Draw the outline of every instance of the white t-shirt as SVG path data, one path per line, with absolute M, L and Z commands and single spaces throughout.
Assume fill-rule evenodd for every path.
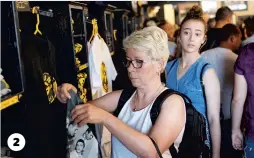
M 115 79 L 117 75 L 117 72 L 115 68 L 108 48 L 106 44 L 103 39 L 98 39 L 100 38 L 96 35 L 91 43 L 92 44 L 88 43 L 88 60 L 89 64 L 90 80 L 92 92 L 93 99 L 99 98 L 107 93 L 112 91 L 112 80 L 116 80 Z
M 151 128 L 152 128 L 152 124 L 150 115 L 150 111 L 155 100 L 154 98 L 153 102 L 143 109 L 135 112 L 130 108 L 130 103 L 132 99 L 136 92 L 132 95 L 132 96 L 125 104 L 118 116 L 119 119 L 121 120 L 126 124 L 140 132 L 146 134 L 148 134 Z M 137 156 L 125 147 L 116 137 L 112 136 L 112 158 L 137 158 Z M 174 143 L 176 149 L 178 150 L 178 148 L 182 140 L 183 134 L 185 128 L 184 127 Z M 162 154 L 163 158 L 171 158 L 171 156 L 169 150 L 166 150 L 166 152 Z
M 106 44 L 103 39 L 99 39 L 99 38 L 96 34 L 95 36 L 91 43 L 88 43 L 88 58 L 89 66 L 90 80 L 92 92 L 92 98 L 95 99 L 100 97 L 108 93 L 108 92 L 112 92 L 112 81 L 116 79 L 117 73 L 112 60 L 108 46 Z M 108 158 L 110 157 L 111 147 L 111 133 L 103 126 L 99 125 L 95 125 L 96 133 L 98 140 L 99 143 L 101 147 L 102 155 L 103 158 Z
M 202 52 L 201 56 L 209 63 L 213 65 L 214 67 L 220 82 L 221 99 L 222 109 L 224 115 L 224 119 L 230 119 L 231 117 L 231 103 L 233 91 L 234 83 L 234 65 L 237 58 L 237 55 L 231 50 L 226 48 L 218 47 L 213 49 L 212 49 Z
M 251 43 L 253 43 L 254 41 L 254 33 L 253 35 L 244 40 L 241 45 L 243 46 L 241 47 L 243 47 L 248 44 Z

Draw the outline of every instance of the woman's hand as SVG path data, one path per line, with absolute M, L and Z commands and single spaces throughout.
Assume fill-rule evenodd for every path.
M 67 83 L 66 83 L 62 84 L 62 85 L 58 87 L 56 94 L 56 95 L 58 99 L 61 103 L 67 103 L 67 100 L 71 98 L 71 97 L 68 91 L 72 89 L 75 93 L 77 93 L 77 89 L 71 84 Z
M 83 126 L 83 125 L 88 123 L 97 124 L 104 123 L 105 120 L 107 120 L 107 117 L 109 113 L 100 108 L 97 107 L 91 104 L 87 103 L 85 104 L 77 105 L 72 111 L 71 116 L 72 114 L 72 120 L 79 126 Z
M 243 150 L 243 135 L 240 129 L 238 130 L 232 131 L 232 145 L 235 150 Z

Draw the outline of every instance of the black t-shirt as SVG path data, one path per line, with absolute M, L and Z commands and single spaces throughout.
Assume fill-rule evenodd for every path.
M 26 136 L 25 157 L 28 158 L 48 158 L 65 157 L 66 140 L 65 121 L 66 115 L 66 111 L 65 106 L 60 103 L 52 94 L 52 89 L 57 86 L 53 84 L 56 79 L 54 56 L 55 51 L 54 46 L 47 38 L 31 35 L 23 35 L 21 40 L 22 48 L 21 54 L 24 67 L 25 80 L 24 102 L 26 105 L 26 121 L 25 125 L 26 133 L 25 138 Z M 52 100 L 52 96 L 54 97 Z
M 202 48 L 200 52 L 202 53 L 204 51 L 217 47 L 220 45 L 220 38 L 219 38 L 221 34 L 221 28 L 213 28 L 209 29 L 206 35 L 207 35 L 207 39 L 206 43 Z

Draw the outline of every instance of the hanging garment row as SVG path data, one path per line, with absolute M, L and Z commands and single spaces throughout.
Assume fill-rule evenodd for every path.
M 78 151 L 83 157 L 94 157 L 88 155 L 97 155 L 105 157 L 110 157 L 110 134 L 102 127 L 96 127 L 96 132 L 94 125 L 88 125 L 79 131 L 67 117 L 67 106 L 62 105 L 56 98 L 57 87 L 63 83 L 70 83 L 76 86 L 78 90 L 78 96 L 82 102 L 86 102 L 90 100 L 104 95 L 113 90 L 113 83 L 118 73 L 110 54 L 114 54 L 113 58 L 117 53 L 114 39 L 118 39 L 116 31 L 113 31 L 113 8 L 101 7 L 101 11 L 96 13 L 87 9 L 95 7 L 91 4 L 71 2 L 54 3 L 32 2 L 24 3 L 14 2 L 6 2 L 5 5 L 14 23 L 5 29 L 13 28 L 11 39 L 7 33 L 5 38 L 10 40 L 13 45 L 11 50 L 7 42 L 8 50 L 3 53 L 4 59 L 15 58 L 13 63 L 3 62 L 2 75 L 6 82 L 3 82 L 7 89 L 11 89 L 10 94 L 18 94 L 22 93 L 22 98 L 17 101 L 19 106 L 4 109 L 2 113 L 6 119 L 6 130 L 20 121 L 20 125 L 15 127 L 15 129 L 8 131 L 2 140 L 6 140 L 10 133 L 18 132 L 25 136 L 27 143 L 23 151 L 16 154 L 22 157 L 48 157 L 68 157 L 76 152 L 76 145 L 82 145 L 82 141 L 78 137 L 84 141 L 84 147 L 82 152 Z M 17 117 L 8 124 L 11 116 L 16 114 Z M 97 29 L 94 24 L 96 23 L 93 19 L 97 18 Z M 9 52 L 14 54 L 18 57 L 11 57 Z M 13 112 L 13 109 L 20 107 L 21 109 Z M 98 150 L 93 146 L 97 143 Z M 10 69 L 13 67 L 20 69 L 18 70 Z M 5 21 L 12 21 L 9 17 Z M 20 82 L 16 87 L 18 79 Z M 116 33 L 116 37 L 114 38 L 114 32 Z M 92 37 L 89 42 L 88 37 Z M 9 117 L 3 113 L 8 113 Z M 7 145 L 6 141 L 2 144 Z M 68 129 L 72 129 L 69 133 Z M 77 137 L 73 136 L 77 133 Z M 73 129 L 75 134 L 72 133 Z

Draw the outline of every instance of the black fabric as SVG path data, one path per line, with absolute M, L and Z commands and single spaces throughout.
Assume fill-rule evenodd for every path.
M 48 72 L 53 78 L 57 79 L 54 69 L 54 47 L 52 43 L 45 38 L 23 33 L 21 41 L 21 55 L 24 67 L 25 79 L 25 83 L 24 102 L 26 105 L 25 116 L 26 124 L 25 128 L 26 132 L 25 136 L 26 140 L 25 152 L 26 158 L 60 158 L 66 156 L 66 147 L 67 137 L 65 127 L 66 123 L 66 108 L 56 99 L 50 105 L 48 98 L 42 76 L 42 72 Z
M 232 128 L 231 121 L 233 120 L 229 119 L 227 120 L 223 120 L 222 124 L 221 124 L 223 127 L 221 134 L 221 158 L 242 158 L 243 152 L 242 150 L 235 150 L 232 145 L 232 139 L 231 134 Z
M 208 30 L 206 36 L 207 34 L 207 40 L 205 44 L 201 49 L 200 52 L 202 53 L 204 51 L 217 47 L 220 45 L 220 37 L 222 29 L 220 28 L 212 28 Z

